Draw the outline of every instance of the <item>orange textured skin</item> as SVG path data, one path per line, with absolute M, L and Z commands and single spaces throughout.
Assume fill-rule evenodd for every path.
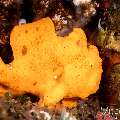
M 18 92 L 18 94 L 22 94 L 28 92 L 38 96 L 41 98 L 39 103 L 43 105 L 49 106 L 50 105 L 54 105 L 64 98 L 69 98 L 76 97 L 85 98 L 94 93 L 98 90 L 102 72 L 102 61 L 99 56 L 99 52 L 95 46 L 91 45 L 87 48 L 87 42 L 85 34 L 83 30 L 79 28 L 75 28 L 69 35 L 64 37 L 60 37 L 55 34 L 55 29 L 53 24 L 50 18 L 44 18 L 40 20 L 32 23 L 31 23 L 14 27 L 11 34 L 10 40 L 13 51 L 14 57 L 14 61 L 9 65 L 5 65 L 1 59 L 0 64 L 0 84 L 7 86 L 10 90 Z

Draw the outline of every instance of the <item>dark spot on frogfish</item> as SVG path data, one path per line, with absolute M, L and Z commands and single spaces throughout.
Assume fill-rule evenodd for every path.
M 28 32 L 28 30 L 25 30 L 26 35 Z
M 22 50 L 22 54 L 23 56 L 27 54 L 27 47 L 24 45 L 23 44 Z
M 77 40 L 76 44 L 79 46 L 81 46 L 81 41 L 79 40 Z

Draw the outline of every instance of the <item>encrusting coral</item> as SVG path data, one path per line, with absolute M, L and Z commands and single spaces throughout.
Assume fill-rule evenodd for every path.
M 64 98 L 69 98 L 76 97 L 85 98 L 94 93 L 98 90 L 102 72 L 102 61 L 99 56 L 99 52 L 95 46 L 91 45 L 87 47 L 87 42 L 85 34 L 82 29 L 78 28 L 74 28 L 72 32 L 68 36 L 60 37 L 56 35 L 54 25 L 50 18 L 44 18 L 35 22 L 23 25 L 15 26 L 11 33 L 10 42 L 13 50 L 14 58 L 13 62 L 8 65 L 4 64 L 0 59 L 0 86 L 7 86 L 7 89 L 11 91 L 16 94 L 31 93 L 40 97 L 40 104 L 47 106 L 54 105 Z

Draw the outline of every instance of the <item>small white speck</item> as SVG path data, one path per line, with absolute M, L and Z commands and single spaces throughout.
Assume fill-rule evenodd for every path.
M 70 117 L 69 120 L 77 120 L 74 116 L 72 117 Z
M 98 24 L 98 29 L 103 29 L 101 26 L 101 19 L 100 17 Z
M 100 7 L 100 4 L 95 2 L 96 7 Z
M 63 20 L 63 24 L 67 24 L 67 20 Z
M 68 113 L 64 107 L 61 112 L 61 116 L 60 120 L 77 120 L 75 116 L 71 116 L 69 112 Z
M 52 119 L 51 118 L 50 114 L 44 111 L 40 111 L 40 113 L 45 115 L 44 118 L 44 119 L 48 120 Z
M 53 20 L 59 21 L 61 16 L 62 15 L 59 15 L 55 14 Z
M 90 11 L 93 15 L 96 13 L 96 9 L 93 7 L 92 8 L 91 6 Z
M 117 9 L 117 7 L 116 3 L 113 3 L 113 8 L 116 9 Z
M 55 80 L 59 78 L 57 77 L 59 76 L 55 75 L 53 77 Z
M 91 2 L 91 0 L 73 0 L 73 2 L 75 6 L 79 6 L 81 4 L 85 4 Z
M 66 16 L 70 19 L 72 19 L 72 16 L 70 15 Z
M 19 25 L 26 24 L 26 20 L 24 19 L 20 19 L 19 21 Z
M 68 118 L 69 117 L 69 113 L 67 112 L 66 111 L 64 118 Z

